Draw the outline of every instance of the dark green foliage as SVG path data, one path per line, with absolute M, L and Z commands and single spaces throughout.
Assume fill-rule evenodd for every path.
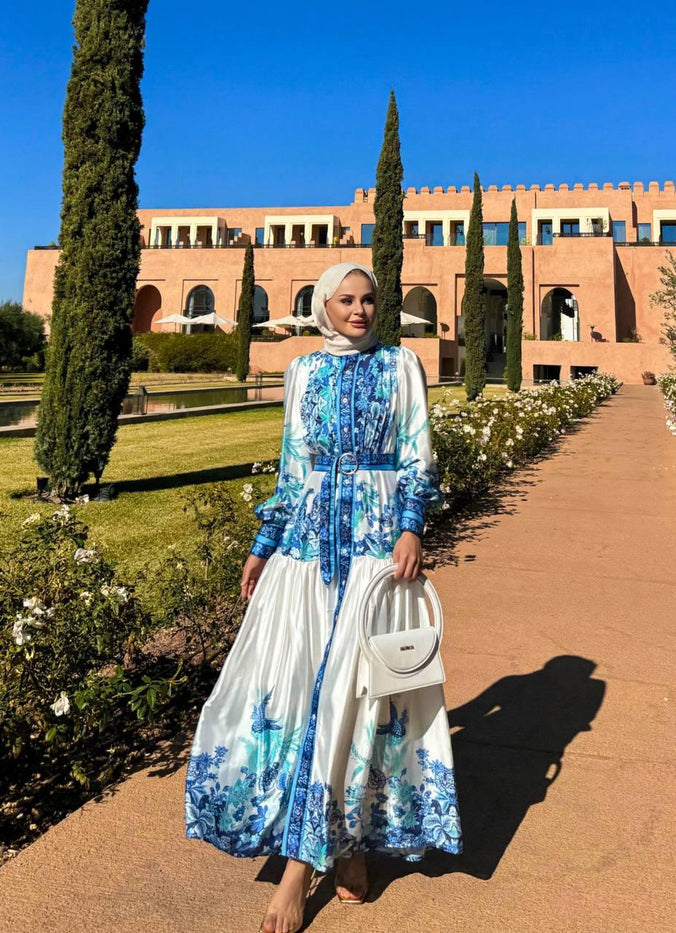
M 376 171 L 375 223 L 372 242 L 372 264 L 378 283 L 377 329 L 380 342 L 390 345 L 400 345 L 400 316 L 403 303 L 401 283 L 401 272 L 403 261 L 403 194 L 402 190 L 403 170 L 400 153 L 399 128 L 399 118 L 394 91 L 391 91 L 382 147 Z
M 512 200 L 508 242 L 507 267 L 507 288 L 508 292 L 507 311 L 506 379 L 508 388 L 512 391 L 518 392 L 521 387 L 522 378 L 521 347 L 523 320 L 523 302 L 524 284 L 522 270 L 522 260 L 519 242 L 518 219 L 515 199 Z
M 133 338 L 131 367 L 133 372 L 141 372 L 148 371 L 151 355 L 151 350 L 135 335 Z
M 0 368 L 27 370 L 38 370 L 43 368 L 45 347 L 44 320 L 40 315 L 22 310 L 21 303 L 6 301 L 0 304 Z
M 236 369 L 238 351 L 237 332 L 227 333 L 222 332 L 189 334 L 167 334 L 150 332 L 134 336 L 134 342 L 148 349 L 149 355 L 147 369 L 154 372 L 232 372 Z
M 254 260 L 254 253 L 253 246 L 250 242 L 246 247 L 244 263 L 241 293 L 239 303 L 237 331 L 238 341 L 238 355 L 236 373 L 239 381 L 245 381 L 249 371 L 249 361 L 255 287 Z
M 466 240 L 465 291 L 463 310 L 465 326 L 466 363 L 465 378 L 466 395 L 469 402 L 481 394 L 486 383 L 485 295 L 484 276 L 484 256 L 482 204 L 482 195 L 478 173 L 474 172 L 474 194 Z
M 77 0 L 74 19 L 76 44 L 63 117 L 64 162 L 59 261 L 55 275 L 53 309 L 45 383 L 39 413 L 35 445 L 36 462 L 50 475 L 51 486 L 64 496 L 76 495 L 91 472 L 100 479 L 114 442 L 121 403 L 127 391 L 131 368 L 131 325 L 140 259 L 140 226 L 136 215 L 138 191 L 133 170 L 139 153 L 144 120 L 140 87 L 142 73 L 145 18 L 148 0 Z

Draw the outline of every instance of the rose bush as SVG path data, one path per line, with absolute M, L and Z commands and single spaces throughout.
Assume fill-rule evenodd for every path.
M 665 406 L 667 411 L 666 418 L 667 429 L 676 437 L 676 373 L 668 373 L 657 376 L 657 383 L 664 396 Z
M 498 399 L 481 397 L 471 403 L 463 405 L 456 399 L 444 396 L 430 411 L 430 423 L 435 458 L 439 470 L 443 500 L 441 511 L 456 507 L 483 493 L 505 472 L 525 462 L 546 448 L 575 421 L 587 415 L 605 398 L 617 391 L 620 384 L 613 375 L 595 373 L 562 385 L 556 383 L 512 393 Z M 438 511 L 429 518 L 438 519 Z
M 114 569 L 96 547 L 86 547 L 88 530 L 65 505 L 48 517 L 37 513 L 24 520 L 22 531 L 13 548 L 0 559 L 0 710 L 0 744 L 17 756 L 30 741 L 79 739 L 87 730 L 104 728 L 112 714 L 106 676 L 99 673 L 102 668 L 121 659 L 131 637 L 143 638 L 151 622 L 135 597 L 133 587 L 118 579 Z

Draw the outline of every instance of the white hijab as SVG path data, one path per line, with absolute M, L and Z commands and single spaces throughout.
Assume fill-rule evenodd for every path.
M 343 355 L 365 351 L 377 343 L 378 339 L 375 329 L 375 319 L 367 333 L 358 337 L 349 337 L 337 332 L 328 315 L 325 305 L 326 300 L 331 298 L 344 278 L 352 272 L 358 271 L 366 275 L 373 283 L 374 297 L 377 297 L 377 280 L 372 270 L 356 263 L 344 262 L 332 266 L 325 270 L 315 285 L 312 300 L 312 316 L 317 327 L 324 336 L 324 350 L 334 355 Z

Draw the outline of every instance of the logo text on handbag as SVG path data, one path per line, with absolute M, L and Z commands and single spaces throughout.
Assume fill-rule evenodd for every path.
M 415 646 L 413 645 L 405 645 L 400 647 L 400 651 L 403 651 L 414 650 Z

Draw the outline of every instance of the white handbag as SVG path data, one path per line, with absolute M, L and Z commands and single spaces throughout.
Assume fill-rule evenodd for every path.
M 369 582 L 361 598 L 357 615 L 358 621 L 357 627 L 361 651 L 357 676 L 356 697 L 360 698 L 366 694 L 372 699 L 442 683 L 446 680 L 440 653 L 440 648 L 443 632 L 443 615 L 438 594 L 429 579 L 421 572 L 416 580 L 422 584 L 433 608 L 434 624 L 400 631 L 373 635 L 369 634 L 369 603 L 372 596 L 382 582 L 396 571 L 397 564 L 390 564 L 377 572 Z

